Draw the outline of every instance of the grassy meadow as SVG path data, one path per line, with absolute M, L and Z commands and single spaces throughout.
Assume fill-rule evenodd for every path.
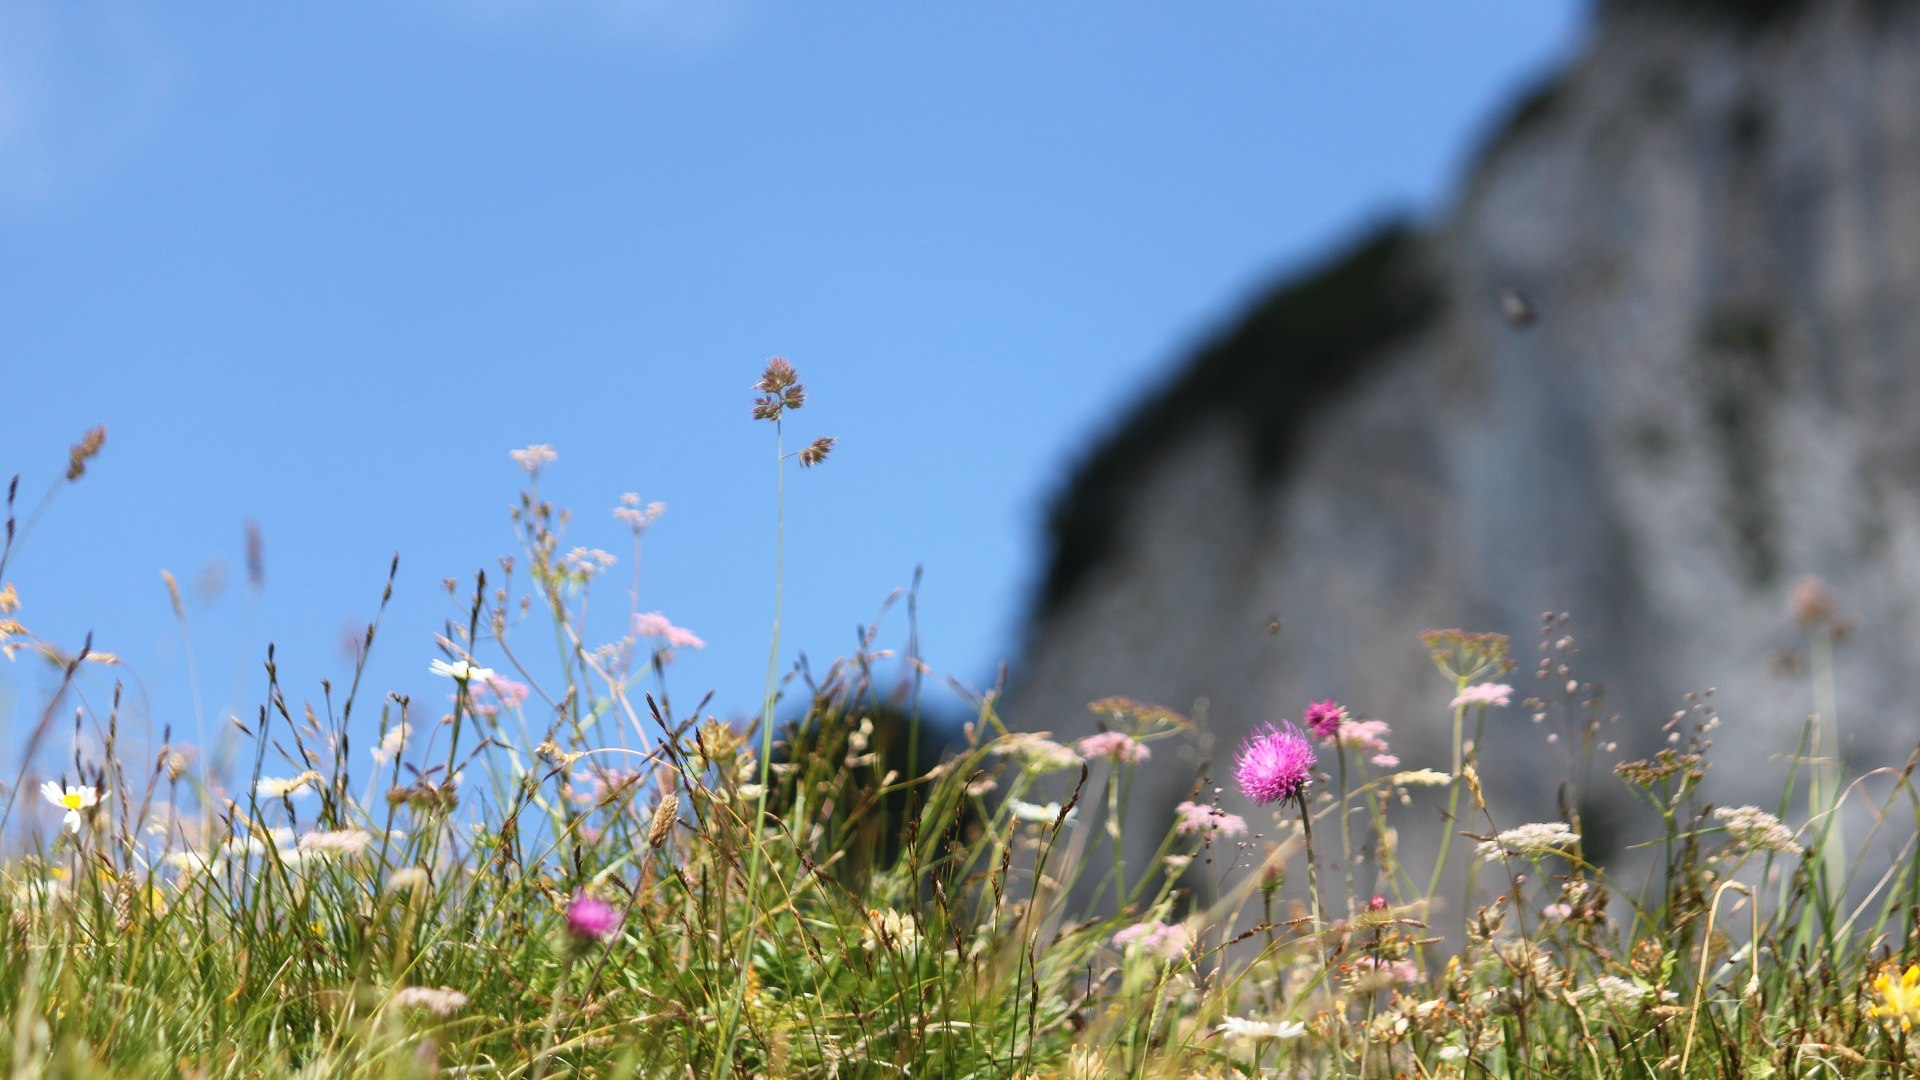
M 384 641 L 376 618 L 361 651 L 410 650 L 443 679 L 447 697 L 415 701 L 366 686 L 281 687 L 269 652 L 260 709 L 225 733 L 131 730 L 118 702 L 68 692 L 116 658 L 35 636 L 36 582 L 8 578 L 20 484 L 10 487 L 0 575 L 0 647 L 13 665 L 51 665 L 59 689 L 16 712 L 4 792 L 0 1053 L 15 1076 L 562 1077 L 1831 1077 L 1920 1074 L 1909 1026 L 1920 1014 L 1920 809 L 1909 759 L 1860 778 L 1833 765 L 1834 717 L 1811 718 L 1791 784 L 1770 807 L 1714 807 L 1702 798 L 1717 720 L 1702 701 L 1673 717 L 1665 751 L 1583 779 L 1626 786 L 1650 808 L 1648 834 L 1624 839 L 1658 864 L 1650 878 L 1620 882 L 1584 858 L 1581 821 L 1496 821 L 1472 747 L 1489 711 L 1541 707 L 1517 682 L 1565 682 L 1554 638 L 1532 659 L 1501 635 L 1437 630 L 1418 644 L 1434 656 L 1433 719 L 1454 731 L 1449 760 L 1398 761 L 1390 727 L 1329 701 L 1274 702 L 1274 725 L 1219 755 L 1170 819 L 1130 808 L 1131 780 L 1143 770 L 1178 768 L 1177 744 L 1200 737 L 1177 703 L 1090 702 L 1103 731 L 1075 742 L 1006 727 L 989 692 L 930 769 L 919 659 L 869 645 L 823 671 L 782 671 L 776 628 L 758 723 L 735 725 L 666 705 L 672 656 L 701 642 L 636 601 L 627 634 L 608 644 L 585 637 L 583 611 L 615 557 L 567 546 L 564 512 L 540 494 L 551 448 L 514 450 L 526 483 L 512 516 L 523 546 L 492 571 L 447 586 L 457 631 L 436 641 Z M 833 464 L 831 439 L 788 450 L 781 430 L 806 399 L 791 366 L 771 363 L 749 407 L 782 471 Z M 1817 678 L 1839 627 L 1831 596 L 1806 582 L 1794 610 Z M 1450 822 L 1438 851 L 1396 852 L 1397 822 L 1439 807 Z M 660 511 L 627 498 L 613 510 L 638 545 Z M 63 486 L 81 482 L 105 435 L 76 444 Z M 1873 830 L 1842 836 L 1839 813 L 1871 800 Z M 1121 858 L 1135 830 L 1161 840 L 1148 866 Z M 1236 787 L 1263 807 L 1255 819 L 1229 812 L 1218 793 Z M 1384 885 L 1356 894 L 1350 869 L 1365 862 Z M 1590 761 L 1598 727 L 1566 732 Z M 206 753 L 212 733 L 237 752 Z

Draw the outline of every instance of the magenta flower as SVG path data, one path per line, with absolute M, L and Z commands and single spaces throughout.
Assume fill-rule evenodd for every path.
M 622 914 L 607 903 L 581 892 L 576 894 L 566 909 L 567 932 L 576 942 L 583 945 L 590 945 L 605 939 L 617 930 L 622 920 Z
M 1348 717 L 1348 711 L 1331 698 L 1308 705 L 1303 718 L 1307 726 L 1318 736 L 1324 739 L 1330 739 L 1336 734 L 1340 726 Z
M 1271 804 L 1300 797 L 1310 780 L 1317 757 L 1311 745 L 1297 727 L 1289 724 L 1283 728 L 1267 725 L 1265 732 L 1257 730 L 1241 748 L 1235 762 L 1235 779 L 1243 794 L 1256 803 Z

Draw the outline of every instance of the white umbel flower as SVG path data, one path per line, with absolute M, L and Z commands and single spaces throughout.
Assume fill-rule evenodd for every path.
M 989 752 L 999 756 L 1015 758 L 1029 774 L 1040 775 L 1080 766 L 1084 760 L 1074 750 L 1037 734 L 1021 732 L 1002 736 L 989 747 Z
M 1753 806 L 1715 808 L 1714 817 L 1724 823 L 1729 834 L 1744 847 L 1770 851 L 1781 854 L 1798 855 L 1803 852 L 1795 837 L 1795 833 L 1772 814 Z
M 409 986 L 397 990 L 392 997 L 393 1005 L 400 1008 L 418 1008 L 443 1016 L 450 1015 L 467 1005 L 468 998 L 464 993 L 447 987 L 432 988 L 428 987 Z
M 1565 822 L 1548 822 L 1524 825 L 1504 831 L 1491 840 L 1483 841 L 1478 845 L 1478 855 L 1482 858 L 1494 858 L 1504 854 L 1537 857 L 1562 851 L 1580 842 L 1580 834 L 1575 832 Z
M 42 784 L 41 791 L 43 797 L 56 806 L 64 809 L 63 826 L 68 832 L 78 833 L 83 820 L 83 812 L 90 810 L 108 796 L 91 785 L 66 785 L 50 780 Z

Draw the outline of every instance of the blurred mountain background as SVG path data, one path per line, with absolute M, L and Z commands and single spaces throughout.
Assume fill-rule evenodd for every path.
M 1552 815 L 1587 717 L 1599 720 L 1594 773 L 1675 743 L 1669 720 L 1703 702 L 1719 712 L 1710 795 L 1722 804 L 1776 799 L 1815 696 L 1809 631 L 1839 630 L 1836 676 L 1843 758 L 1855 772 L 1905 763 L 1920 732 L 1920 4 L 1900 2 L 1619 3 L 1600 6 L 1586 40 L 1564 68 L 1519 99 L 1478 149 L 1444 212 L 1384 222 L 1259 299 L 1106 434 L 1052 507 L 1050 560 L 1008 714 L 1029 725 L 1091 730 L 1083 702 L 1112 693 L 1203 711 L 1224 739 L 1328 696 L 1395 725 L 1397 752 L 1413 767 L 1448 761 L 1450 692 L 1417 640 L 1421 630 L 1453 626 L 1509 633 L 1516 644 L 1515 707 L 1492 713 L 1482 746 L 1505 824 Z M 1587 822 L 1619 821 L 1629 796 L 1609 779 Z M 1186 788 L 1168 772 L 1142 776 L 1143 798 L 1171 804 Z M 1569 632 L 1581 653 L 1563 671 Z

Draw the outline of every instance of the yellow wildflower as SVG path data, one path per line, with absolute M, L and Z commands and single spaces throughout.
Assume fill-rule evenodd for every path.
M 1871 1016 L 1897 1021 L 1903 1030 L 1911 1031 L 1916 1017 L 1920 1017 L 1920 964 L 1913 964 L 1896 978 L 1897 965 L 1889 965 L 1873 981 L 1872 988 L 1881 1001 L 1869 1010 Z

